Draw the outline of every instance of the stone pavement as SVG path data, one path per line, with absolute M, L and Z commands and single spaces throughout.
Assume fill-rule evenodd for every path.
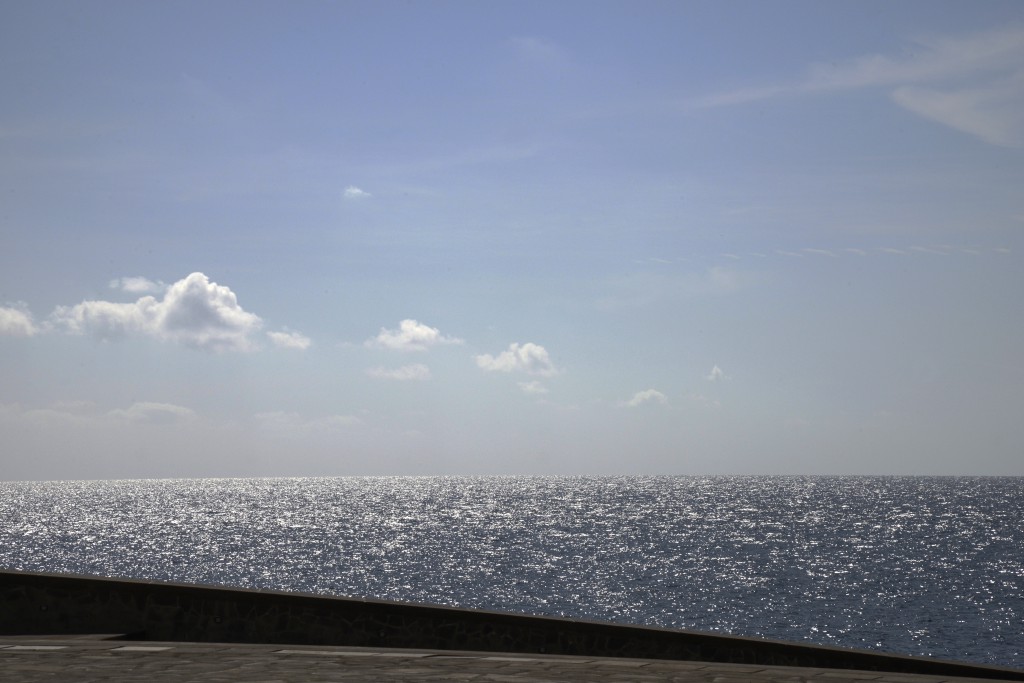
M 562 656 L 311 646 L 225 644 L 103 640 L 104 636 L 62 637 L 0 636 L 0 680 L 4 683 L 32 683 L 49 680 L 64 683 L 181 683 L 200 681 L 207 683 L 282 683 L 352 681 L 390 681 L 414 683 L 430 681 L 465 681 L 518 683 L 569 682 L 625 682 L 738 683 L 742 681 L 757 683 L 835 683 L 873 681 L 880 683 L 930 683 L 992 680 L 862 671 L 652 660 Z

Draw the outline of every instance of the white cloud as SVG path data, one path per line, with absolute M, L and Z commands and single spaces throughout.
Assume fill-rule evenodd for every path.
M 172 424 L 197 418 L 195 412 L 188 408 L 172 404 L 152 402 L 137 402 L 128 408 L 110 411 L 107 415 L 113 418 L 120 419 L 135 423 L 150 424 Z
M 381 329 L 378 335 L 364 343 L 369 347 L 380 347 L 405 352 L 424 351 L 433 346 L 443 344 L 462 344 L 464 340 L 456 338 L 443 336 L 437 328 L 433 328 L 412 319 L 406 319 L 401 321 L 397 330 Z
M 992 144 L 1024 147 L 1024 27 L 1016 25 L 965 35 L 918 38 L 905 52 L 905 57 L 869 54 L 843 62 L 811 65 L 802 79 L 786 84 L 753 87 L 709 96 L 693 102 L 694 107 L 728 106 L 792 94 L 825 92 L 864 88 L 892 88 L 891 97 L 896 104 L 926 118 L 977 137 Z M 946 84 L 943 89 L 927 88 L 923 84 Z
M 1024 65 L 1024 27 L 1009 27 L 980 32 L 964 36 L 919 38 L 906 52 L 910 57 L 895 58 L 879 54 L 866 55 L 842 62 L 819 63 L 810 65 L 803 79 L 786 84 L 752 87 L 706 97 L 695 103 L 699 106 L 722 106 L 756 101 L 787 94 L 871 87 L 897 86 L 910 83 L 933 82 L 976 75 L 1014 71 Z
M 431 378 L 431 374 L 430 370 L 426 365 L 420 364 L 412 364 L 396 368 L 390 368 L 378 367 L 370 368 L 365 371 L 368 376 L 381 379 L 388 379 L 402 381 L 423 381 Z
M 101 427 L 113 424 L 143 424 L 156 425 L 179 424 L 196 420 L 198 416 L 193 410 L 175 404 L 155 402 L 137 402 L 126 408 L 118 408 L 104 412 L 94 403 L 87 401 L 60 401 L 43 408 L 26 409 L 19 405 L 0 405 L 0 409 L 8 414 L 29 420 L 40 426 L 63 424 L 76 424 L 84 426 Z
M 29 408 L 17 403 L 12 404 L 0 404 L 0 417 L 24 422 L 45 429 L 57 424 L 74 423 L 86 423 L 96 419 L 96 416 L 87 411 L 62 403 L 43 408 Z
M 215 351 L 234 351 L 254 349 L 250 336 L 262 326 L 260 317 L 241 309 L 236 296 L 228 287 L 211 282 L 203 273 L 196 272 L 169 286 L 162 300 L 147 295 L 132 303 L 117 303 L 105 301 L 86 301 L 71 307 L 58 307 L 51 316 L 54 323 L 72 333 L 90 333 L 107 340 L 136 334 L 179 343 L 193 348 Z
M 928 247 L 916 245 L 910 247 L 911 250 L 916 252 L 947 256 L 950 255 L 950 252 L 945 250 L 933 247 Z
M 939 123 L 978 137 L 994 145 L 1009 147 L 1024 147 L 1024 68 L 1012 77 L 977 88 L 938 89 L 907 86 L 896 89 L 892 94 L 894 102 L 915 113 Z
M 280 332 L 268 332 L 267 335 L 274 344 L 281 348 L 300 350 L 306 350 L 311 346 L 311 342 L 310 338 L 297 332 L 282 331 Z
M 634 408 L 648 402 L 656 402 L 662 404 L 667 404 L 668 400 L 667 396 L 663 393 L 654 389 L 647 389 L 634 394 L 632 398 L 621 404 L 627 407 Z
M 39 328 L 35 325 L 31 313 L 22 307 L 0 307 L 0 336 L 10 336 L 29 337 L 34 335 L 39 332 Z
M 553 364 L 546 349 L 542 346 L 528 342 L 521 345 L 517 343 L 512 343 L 507 350 L 496 356 L 485 354 L 475 356 L 475 361 L 480 368 L 486 371 L 511 372 L 515 371 L 540 376 L 553 376 L 559 372 Z
M 167 286 L 163 281 L 155 282 L 140 276 L 128 277 L 116 278 L 110 281 L 109 286 L 113 289 L 117 289 L 134 294 L 157 293 L 166 290 Z
M 343 193 L 343 197 L 348 200 L 354 200 L 365 199 L 371 197 L 371 194 L 355 186 L 347 186 Z
M 707 380 L 714 382 L 724 380 L 728 378 L 717 364 L 713 366 L 713 367 L 709 373 L 706 377 Z
M 535 380 L 534 381 L 524 382 L 519 382 L 518 385 L 523 392 L 529 394 L 544 394 L 548 393 L 548 389 L 540 382 Z

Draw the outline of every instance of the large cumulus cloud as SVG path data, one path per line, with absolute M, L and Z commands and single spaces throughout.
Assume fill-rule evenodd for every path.
M 132 335 L 142 335 L 199 349 L 214 351 L 244 351 L 256 347 L 252 337 L 261 329 L 262 321 L 258 316 L 243 309 L 231 289 L 213 282 L 203 273 L 195 272 L 169 286 L 161 299 L 146 295 L 133 303 L 118 303 L 106 301 L 84 301 L 78 305 L 58 307 L 51 316 L 52 323 L 73 333 L 90 333 L 106 340 Z

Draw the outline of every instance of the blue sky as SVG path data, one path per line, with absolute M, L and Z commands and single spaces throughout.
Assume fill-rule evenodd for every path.
M 921 2 L 472 3 L 468 2 L 5 3 L 0 18 L 0 479 L 383 474 L 1023 474 L 1024 293 L 1024 9 L 1019 2 Z

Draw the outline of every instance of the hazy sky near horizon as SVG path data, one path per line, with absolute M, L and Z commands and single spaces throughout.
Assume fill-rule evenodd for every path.
M 1024 6 L 1019 2 L 927 2 L 8 2 L 0 6 L 0 475 L 0 479 L 407 474 L 1024 474 Z

